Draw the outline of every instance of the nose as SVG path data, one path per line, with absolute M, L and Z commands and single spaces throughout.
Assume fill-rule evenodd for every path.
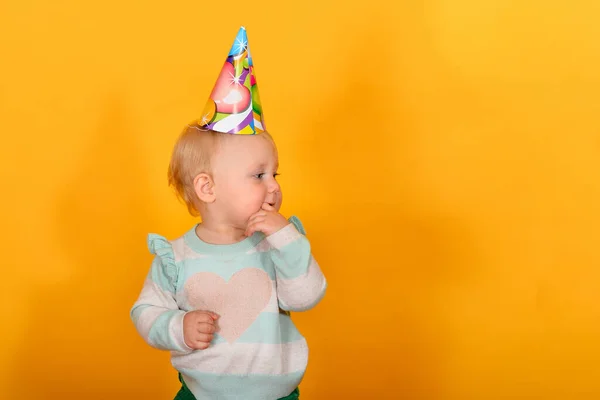
M 271 193 L 275 193 L 280 191 L 280 187 L 278 182 L 274 179 L 272 179 L 269 183 L 268 192 Z

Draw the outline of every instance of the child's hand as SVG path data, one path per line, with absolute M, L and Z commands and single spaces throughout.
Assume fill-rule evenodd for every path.
M 264 203 L 261 210 L 249 218 L 248 224 L 246 230 L 246 235 L 250 236 L 255 232 L 261 232 L 268 236 L 278 231 L 289 224 L 288 220 L 282 215 L 272 206 L 270 204 Z
M 184 340 L 187 346 L 195 350 L 202 350 L 208 348 L 213 338 L 213 333 L 217 331 L 216 324 L 216 320 L 220 317 L 214 313 L 206 311 L 195 310 L 185 314 L 183 321 L 183 328 Z

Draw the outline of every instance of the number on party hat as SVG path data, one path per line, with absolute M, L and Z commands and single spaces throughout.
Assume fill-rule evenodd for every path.
M 264 119 L 252 60 L 245 28 L 241 27 L 237 35 L 200 119 L 196 123 L 203 129 L 232 134 L 256 134 L 265 131 Z

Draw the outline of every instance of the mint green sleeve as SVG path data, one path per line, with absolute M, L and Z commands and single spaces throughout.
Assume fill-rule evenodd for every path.
M 290 224 L 273 234 L 268 236 L 267 240 L 271 247 L 272 258 L 275 265 L 277 293 L 280 308 L 287 311 L 305 311 L 315 306 L 325 294 L 327 282 L 319 266 L 311 253 L 311 245 L 305 235 L 304 227 L 298 218 L 294 216 L 289 219 Z
M 149 234 L 148 239 L 148 247 L 151 253 L 155 255 L 141 292 L 130 313 L 131 318 L 137 330 L 144 340 L 153 347 L 164 350 L 187 352 L 192 350 L 185 343 L 183 335 L 183 318 L 186 312 L 179 309 L 175 297 L 178 273 L 173 250 L 169 241 L 157 234 Z

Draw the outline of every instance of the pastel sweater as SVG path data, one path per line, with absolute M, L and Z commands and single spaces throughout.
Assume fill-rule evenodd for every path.
M 279 310 L 300 311 L 310 309 L 320 301 L 326 290 L 326 280 L 312 255 L 309 241 L 299 220 L 293 216 L 286 227 L 268 237 L 259 232 L 238 243 L 227 245 L 211 245 L 199 239 L 195 232 L 195 227 L 176 240 L 170 241 L 154 233 L 148 236 L 148 247 L 155 256 L 140 295 L 131 311 L 131 317 L 140 335 L 153 347 L 171 351 L 171 363 L 181 373 L 186 384 L 197 399 L 218 399 L 273 400 L 288 395 L 298 386 L 305 372 L 308 359 L 308 347 L 305 339 L 296 328 L 290 317 Z M 219 330 L 206 350 L 192 350 L 185 344 L 183 336 L 183 316 L 191 310 L 209 310 L 219 315 L 218 326 Z

